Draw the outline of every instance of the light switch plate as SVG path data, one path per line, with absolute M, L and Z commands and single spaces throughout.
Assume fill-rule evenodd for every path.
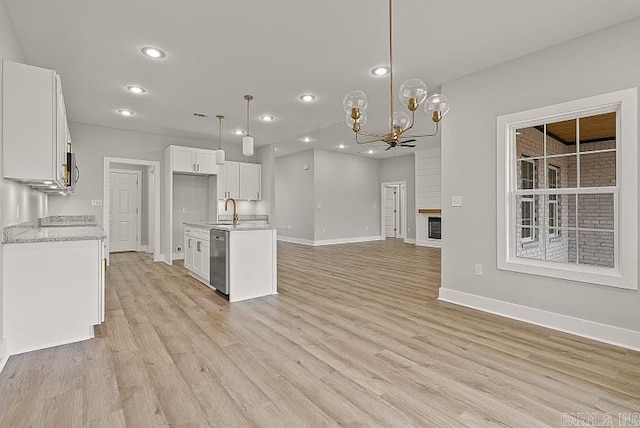
M 92 206 L 101 206 L 103 205 L 102 200 L 92 200 L 91 203 Z
M 475 264 L 475 275 L 478 276 L 483 276 L 483 265 L 481 264 Z
M 452 196 L 451 199 L 451 206 L 454 207 L 461 207 L 462 205 L 462 196 Z

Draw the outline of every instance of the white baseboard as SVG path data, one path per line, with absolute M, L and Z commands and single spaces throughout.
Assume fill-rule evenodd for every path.
M 3 338 L 4 339 L 0 339 L 0 373 L 1 373 L 5 366 L 9 358 L 8 351 L 6 344 L 7 344 L 7 340 Z
M 148 245 L 144 245 L 140 246 L 138 251 L 143 252 L 149 253 L 154 251 L 151 251 Z
M 311 240 L 303 239 L 301 238 L 289 237 L 278 235 L 277 238 L 280 241 L 298 244 L 313 246 L 314 242 Z
M 416 246 L 420 246 L 436 248 L 441 248 L 441 242 L 436 240 L 416 240 L 415 243 Z
M 338 239 L 318 240 L 313 242 L 313 246 L 317 246 L 332 245 L 343 244 L 358 243 L 374 241 L 384 240 L 384 237 L 380 236 L 371 236 L 367 237 L 343 238 Z
M 640 331 L 635 331 L 560 314 L 471 294 L 444 288 L 439 288 L 439 300 L 467 307 L 537 325 L 561 331 L 590 339 L 633 350 L 640 351 Z
M 173 253 L 173 260 L 183 260 L 185 256 L 184 253 Z
M 416 244 L 416 240 L 412 238 L 405 238 L 404 242 L 408 244 Z

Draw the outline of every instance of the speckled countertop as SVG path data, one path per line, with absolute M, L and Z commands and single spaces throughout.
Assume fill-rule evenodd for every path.
M 95 216 L 57 216 L 5 227 L 3 231 L 3 244 L 22 243 L 53 242 L 87 240 L 98 240 L 107 238 L 104 231 L 96 225 Z
M 271 224 L 262 222 L 250 222 L 241 222 L 235 225 L 231 224 L 200 223 L 184 223 L 185 226 L 209 230 L 214 229 L 218 230 L 235 231 L 263 230 L 273 230 L 275 229 Z

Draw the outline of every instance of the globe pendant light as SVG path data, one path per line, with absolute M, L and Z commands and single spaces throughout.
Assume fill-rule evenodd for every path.
M 216 164 L 219 165 L 224 165 L 225 163 L 225 152 L 222 148 L 221 146 L 222 126 L 222 119 L 224 119 L 224 116 L 220 115 L 215 116 L 218 118 L 219 122 L 219 148 L 215 152 Z
M 254 96 L 250 95 L 245 95 L 244 98 L 247 102 L 247 129 L 246 136 L 243 137 L 242 142 L 242 151 L 244 156 L 253 156 L 254 152 L 254 137 L 250 136 L 249 129 L 249 105 Z
M 367 120 L 368 97 L 362 90 L 349 91 L 344 97 L 342 105 L 346 115 L 345 121 L 355 134 L 355 141 L 359 144 L 367 144 L 377 142 L 383 142 L 388 145 L 387 150 L 397 147 L 415 147 L 412 143 L 415 138 L 434 136 L 438 134 L 440 122 L 449 110 L 449 104 L 447 98 L 441 94 L 428 95 L 426 83 L 419 79 L 411 79 L 404 82 L 400 87 L 398 98 L 408 111 L 395 111 L 394 106 L 394 75 L 393 52 L 393 0 L 388 0 L 389 44 L 389 112 L 388 132 L 381 134 L 364 133 L 362 129 Z M 413 128 L 416 119 L 415 114 L 421 104 L 424 104 L 424 110 L 434 124 L 434 131 L 420 135 L 410 135 L 406 132 Z M 364 142 L 358 138 L 363 136 L 370 138 Z

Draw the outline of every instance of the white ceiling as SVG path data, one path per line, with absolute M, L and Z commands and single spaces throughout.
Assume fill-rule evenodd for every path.
M 61 75 L 71 121 L 170 135 L 175 137 L 209 139 L 217 146 L 217 114 L 225 115 L 224 144 L 240 144 L 240 137 L 230 133 L 231 129 L 245 126 L 245 94 L 252 93 L 252 132 L 258 145 L 273 143 L 279 147 L 278 155 L 316 147 L 334 149 L 341 141 L 352 146 L 345 150 L 356 153 L 363 149 L 352 145 L 352 136 L 345 124 L 341 103 L 343 94 L 350 89 L 365 89 L 370 99 L 369 122 L 376 131 L 386 127 L 387 77 L 375 78 L 369 72 L 373 66 L 387 63 L 387 2 L 383 0 L 273 0 L 269 1 L 249 0 L 219 1 L 207 0 L 4 0 L 29 63 L 57 70 Z M 482 0 L 396 0 L 394 4 L 396 82 L 419 76 L 432 88 L 442 83 L 640 15 L 639 0 Z M 154 61 L 141 55 L 140 48 L 151 45 L 166 50 L 167 58 Z M 123 89 L 128 84 L 140 84 L 149 92 L 136 97 Z M 297 98 L 304 93 L 313 93 L 319 98 L 312 104 L 304 104 Z M 137 114 L 129 119 L 115 114 L 119 108 L 129 108 Z M 263 124 L 257 118 L 266 112 L 274 115 L 277 121 Z M 409 149 L 396 149 L 377 156 L 381 157 L 405 154 Z M 209 113 L 210 119 L 194 119 L 193 112 Z M 299 139 L 309 135 L 314 142 L 305 144 Z

